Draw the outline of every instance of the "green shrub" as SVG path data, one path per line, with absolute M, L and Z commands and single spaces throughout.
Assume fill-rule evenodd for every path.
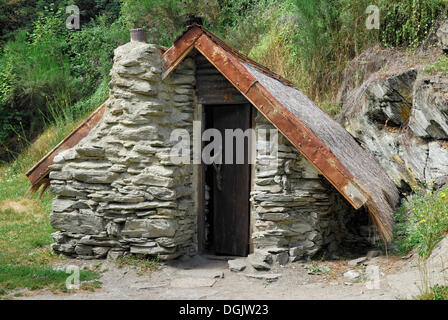
M 406 46 L 414 48 L 421 44 L 428 36 L 434 24 L 441 14 L 446 12 L 447 4 L 447 0 L 414 0 L 400 1 L 380 0 L 381 18 L 380 30 L 381 34 L 381 40 L 384 45 L 394 47 L 402 47 Z
M 422 293 L 418 296 L 417 297 L 418 300 L 448 300 L 448 286 L 439 285 L 435 285 L 435 286 L 428 288 L 428 290 L 427 291 Z
M 425 68 L 425 71 L 431 73 L 431 74 L 440 73 L 441 75 L 446 77 L 448 74 L 448 57 L 444 56 L 441 56 L 438 61 L 435 62 L 431 64 Z
M 54 118 L 55 110 L 59 113 L 64 109 L 73 114 L 79 111 L 75 105 L 82 97 L 88 97 L 94 93 L 101 84 L 109 79 L 109 71 L 112 65 L 113 51 L 116 47 L 126 42 L 128 38 L 128 34 L 120 20 L 111 23 L 109 16 L 105 15 L 83 26 L 82 30 L 78 31 L 68 30 L 65 26 L 65 7 L 50 6 L 37 13 L 31 32 L 17 31 L 14 38 L 8 42 L 0 52 L 0 160 L 10 160 L 16 158 L 20 151 L 43 130 L 45 120 Z M 77 115 L 72 118 L 77 120 Z
M 121 20 L 109 23 L 106 16 L 101 16 L 86 26 L 79 32 L 71 32 L 68 37 L 71 74 L 80 85 L 81 91 L 83 96 L 87 96 L 93 93 L 104 79 L 109 79 L 109 72 L 113 63 L 113 53 L 115 48 L 125 43 L 129 40 L 129 31 L 125 29 Z
M 415 248 L 416 248 L 420 257 L 425 258 L 429 257 L 432 251 L 448 232 L 448 187 L 443 188 L 440 192 L 426 191 L 423 189 L 417 190 L 413 195 L 408 195 L 405 201 L 395 215 L 396 219 L 395 240 L 399 247 L 398 253 L 406 253 Z

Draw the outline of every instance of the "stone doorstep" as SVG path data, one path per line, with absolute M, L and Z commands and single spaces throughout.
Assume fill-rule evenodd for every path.
M 242 258 L 241 259 L 229 260 L 228 263 L 230 271 L 237 272 L 243 271 L 243 270 L 247 268 L 246 259 Z

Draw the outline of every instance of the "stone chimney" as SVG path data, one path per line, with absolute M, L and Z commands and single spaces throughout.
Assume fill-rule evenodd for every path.
M 147 41 L 147 39 L 146 30 L 142 28 L 138 28 L 136 29 L 131 29 L 130 32 L 130 37 L 132 42 L 134 41 L 146 43 Z

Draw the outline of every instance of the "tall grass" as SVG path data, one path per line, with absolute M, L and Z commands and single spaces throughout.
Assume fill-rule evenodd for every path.
M 51 6 L 37 14 L 37 19 L 33 22 L 31 31 L 20 30 L 16 31 L 15 35 L 0 51 L 0 161 L 13 160 L 24 147 L 23 140 L 34 140 L 48 123 L 48 119 L 54 117 L 54 111 L 61 112 L 65 109 L 72 113 L 78 108 L 72 106 L 82 99 L 86 99 L 94 93 L 103 81 L 108 81 L 109 73 L 113 59 L 113 50 L 118 46 L 128 41 L 129 34 L 119 19 L 111 23 L 108 16 L 101 16 L 84 25 L 81 31 L 71 31 L 65 28 L 65 8 L 58 8 Z M 20 130 L 20 136 L 16 133 Z
M 398 1 L 380 0 L 379 3 L 381 10 L 382 18 L 380 31 L 382 44 L 391 47 L 405 47 L 416 48 L 427 38 L 436 22 L 439 17 L 446 14 L 448 0 L 420 0 Z
M 448 233 L 448 186 L 438 192 L 422 189 L 416 190 L 412 195 L 406 195 L 406 200 L 395 215 L 396 219 L 396 239 L 400 253 L 406 253 L 415 248 L 422 259 L 427 259 L 430 255 L 435 247 Z

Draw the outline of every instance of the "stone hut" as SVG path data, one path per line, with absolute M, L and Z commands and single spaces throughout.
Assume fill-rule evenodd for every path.
M 34 191 L 43 185 L 57 195 L 52 206 L 51 225 L 55 228 L 53 250 L 68 255 L 84 258 L 115 257 L 127 252 L 143 255 L 158 256 L 163 260 L 201 253 L 241 256 L 259 252 L 268 253 L 280 263 L 312 257 L 319 253 L 334 253 L 349 242 L 358 241 L 362 226 L 371 222 L 385 241 L 391 240 L 392 214 L 399 198 L 396 188 L 370 154 L 360 147 L 347 131 L 323 112 L 288 81 L 233 49 L 200 25 L 193 25 L 168 49 L 140 41 L 132 41 L 116 49 L 111 75 L 109 99 L 71 134 L 27 173 Z M 211 128 L 223 132 L 227 129 L 255 129 L 256 141 L 255 145 L 245 144 L 245 162 L 237 164 L 194 162 L 198 137 L 195 132 L 202 133 Z M 173 139 L 173 132 L 181 132 L 194 138 L 183 145 L 190 163 L 173 161 L 172 150 L 181 140 Z M 276 130 L 278 144 L 276 156 L 259 151 L 271 146 Z M 220 151 L 224 157 L 230 150 L 227 146 Z

